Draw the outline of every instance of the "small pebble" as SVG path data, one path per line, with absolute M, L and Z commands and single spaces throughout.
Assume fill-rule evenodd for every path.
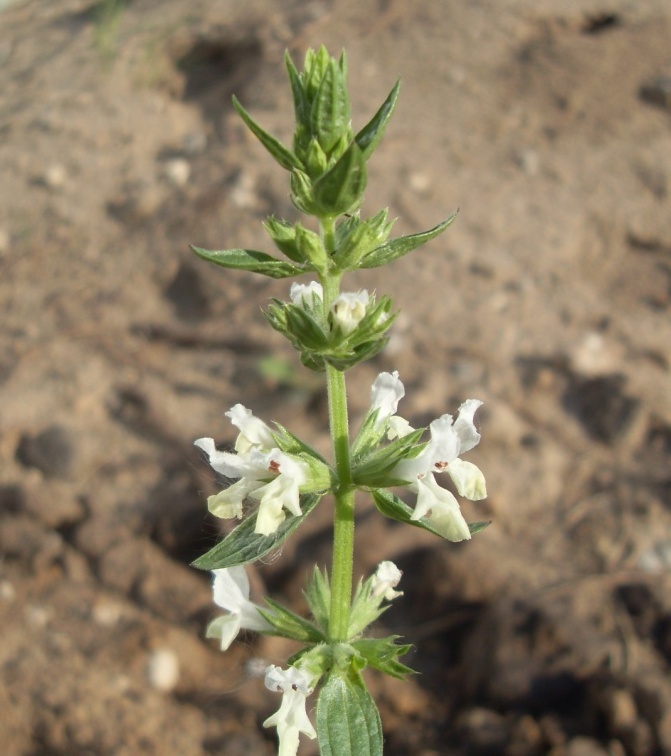
M 188 182 L 190 177 L 191 169 L 190 163 L 186 159 L 180 158 L 174 158 L 166 162 L 164 166 L 164 174 L 170 183 L 178 187 L 184 187 Z
M 67 178 L 67 173 L 65 167 L 61 164 L 54 164 L 48 167 L 43 177 L 44 182 L 46 186 L 52 189 L 59 189 L 63 187 Z
M 106 601 L 98 601 L 93 607 L 92 612 L 92 618 L 97 624 L 103 627 L 111 627 L 118 624 L 122 616 L 123 612 L 122 607 L 118 604 Z
M 179 681 L 180 674 L 179 667 L 179 661 L 177 655 L 171 649 L 158 649 L 151 652 L 148 660 L 147 669 L 147 678 L 151 686 L 158 690 L 165 692 L 170 692 L 175 689 Z
M 16 590 L 13 584 L 7 580 L 0 580 L 0 599 L 7 602 L 11 602 L 15 599 L 16 595 Z

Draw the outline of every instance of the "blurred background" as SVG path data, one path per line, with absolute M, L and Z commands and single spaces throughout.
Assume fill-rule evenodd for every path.
M 429 228 L 459 208 L 459 218 L 442 237 L 389 267 L 356 274 L 347 286 L 390 294 L 401 311 L 386 352 L 348 374 L 354 428 L 367 408 L 371 383 L 381 370 L 398 370 L 408 392 L 398 411 L 417 426 L 478 397 L 482 443 L 468 456 L 485 471 L 490 495 L 483 503 L 463 502 L 467 520 L 492 519 L 492 526 L 466 544 L 453 545 L 383 519 L 360 498 L 356 575 L 366 574 L 385 557 L 402 567 L 404 595 L 380 621 L 379 634 L 398 633 L 416 648 L 404 661 L 422 673 L 405 683 L 369 676 L 382 715 L 388 755 L 622 756 L 671 753 L 671 391 L 671 47 L 671 8 L 666 0 L 442 0 L 285 0 L 60 0 L 2 0 L 0 13 L 0 751 L 9 755 L 273 754 L 276 733 L 260 726 L 280 701 L 264 688 L 258 671 L 293 652 L 292 644 L 249 636 L 223 655 L 202 634 L 214 615 L 209 577 L 187 566 L 221 537 L 221 523 L 208 516 L 205 501 L 218 482 L 191 442 L 204 435 L 231 446 L 236 436 L 223 412 L 239 401 L 328 452 L 325 394 L 318 375 L 308 374 L 259 312 L 271 297 L 286 298 L 289 283 L 222 271 L 194 258 L 187 247 L 272 249 L 260 225 L 268 214 L 295 220 L 285 174 L 246 130 L 229 103 L 233 92 L 266 129 L 290 141 L 294 117 L 282 59 L 286 48 L 300 62 L 307 47 L 347 48 L 355 130 L 368 120 L 400 76 L 403 83 L 397 111 L 372 161 L 364 215 L 388 206 L 398 235 Z M 303 612 L 302 588 L 314 562 L 329 563 L 330 511 L 324 502 L 279 553 L 250 571 L 254 588 Z

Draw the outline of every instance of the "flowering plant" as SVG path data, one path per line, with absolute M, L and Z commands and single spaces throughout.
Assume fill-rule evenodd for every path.
M 311 274 L 310 283 L 292 283 L 288 301 L 273 300 L 264 314 L 271 326 L 291 341 L 306 368 L 326 374 L 333 459 L 329 461 L 281 425 L 269 426 L 240 403 L 225 413 L 239 432 L 233 452 L 218 450 L 210 437 L 197 440 L 214 470 L 234 482 L 208 499 L 208 509 L 216 517 L 242 520 L 227 536 L 193 564 L 214 573 L 214 602 L 226 612 L 209 623 L 206 636 L 218 638 L 224 651 L 242 629 L 290 638 L 302 644 L 284 669 L 271 665 L 266 671 L 266 687 L 284 695 L 279 709 L 263 725 L 277 727 L 280 756 L 296 756 L 300 733 L 318 740 L 322 755 L 357 756 L 382 754 L 383 737 L 379 713 L 361 675 L 366 666 L 399 678 L 413 671 L 398 660 L 410 649 L 395 637 L 371 638 L 364 633 L 402 592 L 395 590 L 402 575 L 392 562 L 381 562 L 375 573 L 353 588 L 354 511 L 356 490 L 368 492 L 382 515 L 427 530 L 450 541 L 464 541 L 488 523 L 465 521 L 456 497 L 436 481 L 436 474 L 446 472 L 460 496 L 475 501 L 486 497 L 484 475 L 475 465 L 460 458 L 481 440 L 473 419 L 481 402 L 471 399 L 461 404 L 456 419 L 444 413 L 426 428 L 414 429 L 396 410 L 405 390 L 397 372 L 379 374 L 372 387 L 370 407 L 354 440 L 349 437 L 345 371 L 382 351 L 395 317 L 390 297 L 339 290 L 345 272 L 388 264 L 441 234 L 454 220 L 455 214 L 428 231 L 389 239 L 393 224 L 385 209 L 366 219 L 359 213 L 367 180 L 367 162 L 379 143 L 400 92 L 398 82 L 370 121 L 356 134 L 351 127 L 345 54 L 334 60 L 324 48 L 307 52 L 302 72 L 287 54 L 285 61 L 293 95 L 296 124 L 291 150 L 261 128 L 234 97 L 234 105 L 244 122 L 290 176 L 291 199 L 298 210 L 316 219 L 317 231 L 271 217 L 264 226 L 283 259 L 252 249 L 209 251 L 194 247 L 195 254 L 224 268 L 245 270 L 278 279 Z M 264 607 L 251 602 L 244 565 L 262 558 L 296 531 L 327 493 L 334 502 L 333 556 L 330 574 L 316 568 L 305 592 L 311 618 L 307 619 L 266 597 Z M 314 727 L 306 711 L 306 700 L 319 688 Z M 392 491 L 400 487 L 415 495 L 412 506 Z

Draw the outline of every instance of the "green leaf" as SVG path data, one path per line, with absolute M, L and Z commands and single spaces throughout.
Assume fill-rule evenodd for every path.
M 442 538 L 441 533 L 432 526 L 427 518 L 422 518 L 419 520 L 412 520 L 413 509 L 394 494 L 386 490 L 380 489 L 371 492 L 375 504 L 378 510 L 385 516 L 391 519 L 426 530 Z
M 319 87 L 329 65 L 331 58 L 325 46 L 321 45 L 317 52 L 309 48 L 306 52 L 304 67 L 304 71 L 302 79 L 307 99 L 310 104 L 317 95 Z
M 191 249 L 200 257 L 208 261 L 225 268 L 243 270 L 261 274 L 276 279 L 291 277 L 303 274 L 306 270 L 290 263 L 278 260 L 260 251 L 239 249 L 216 251 L 209 251 L 191 245 Z
M 373 268 L 385 265 L 401 257 L 426 243 L 440 234 L 457 218 L 456 211 L 447 219 L 430 230 L 393 239 L 373 250 L 360 261 L 360 268 Z
M 284 59 L 289 78 L 293 96 L 294 102 L 295 119 L 297 123 L 303 124 L 307 121 L 308 115 L 308 108 L 305 93 L 300 75 L 288 51 L 286 51 Z
M 321 690 L 317 704 L 316 725 L 321 756 L 383 756 L 383 735 L 379 713 L 359 674 L 351 673 L 349 677 L 345 677 L 337 670 L 332 670 Z
M 332 168 L 320 177 L 313 186 L 314 198 L 322 213 L 329 216 L 336 216 L 354 209 L 361 200 L 367 181 L 366 164 L 361 151 L 356 142 L 352 142 L 348 148 Z
M 410 651 L 412 646 L 408 644 L 398 645 L 394 641 L 400 636 L 391 636 L 381 639 L 367 638 L 353 641 L 351 645 L 357 650 L 370 666 L 384 673 L 402 680 L 406 675 L 416 673 L 411 668 L 398 661 L 398 657 L 404 655 Z
M 301 169 L 303 167 L 297 156 L 255 122 L 234 95 L 232 99 L 235 108 L 247 126 L 263 145 L 266 149 L 281 166 L 287 170 Z
M 257 515 L 256 513 L 246 519 L 218 544 L 205 554 L 194 561 L 191 565 L 202 570 L 211 570 L 230 567 L 249 563 L 260 559 L 274 549 L 278 548 L 302 523 L 319 502 L 322 494 L 306 494 L 301 496 L 301 507 L 303 514 L 299 516 L 288 515 L 280 525 L 275 533 L 269 536 L 254 533 Z
M 311 109 L 311 133 L 316 136 L 325 153 L 330 154 L 340 137 L 348 129 L 350 118 L 349 100 L 345 82 L 340 67 L 335 60 L 331 59 L 322 79 Z
M 363 152 L 364 159 L 368 159 L 381 139 L 387 124 L 391 116 L 395 106 L 400 88 L 400 80 L 395 84 L 387 98 L 371 120 L 356 135 L 355 140 Z
M 379 489 L 371 492 L 375 504 L 378 510 L 385 516 L 400 522 L 424 529 L 444 539 L 444 535 L 434 528 L 426 517 L 416 520 L 412 520 L 413 509 L 394 494 L 387 490 Z M 472 535 L 477 533 L 483 530 L 491 524 L 491 522 L 477 522 L 468 523 L 469 530 Z
M 320 643 L 326 641 L 325 635 L 312 623 L 296 614 L 272 599 L 265 597 L 264 601 L 273 611 L 259 609 L 261 614 L 273 627 L 273 635 L 289 638 L 304 643 Z
M 491 523 L 491 521 L 480 521 L 468 523 L 469 530 L 472 536 L 473 535 L 480 532 L 488 527 Z

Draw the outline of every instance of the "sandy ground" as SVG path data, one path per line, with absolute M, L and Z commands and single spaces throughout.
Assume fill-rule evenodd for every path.
M 379 371 L 398 369 L 408 389 L 401 411 L 417 425 L 480 397 L 482 442 L 469 458 L 486 472 L 490 497 L 464 507 L 470 520 L 493 519 L 490 529 L 457 547 L 385 521 L 361 498 L 357 573 L 391 557 L 403 568 L 405 595 L 385 617 L 379 633 L 398 632 L 417 647 L 406 661 L 422 673 L 405 684 L 369 677 L 382 711 L 388 755 L 489 754 L 574 756 L 671 754 L 671 391 L 671 212 L 671 8 L 666 0 L 329 1 L 137 0 L 129 3 L 30 0 L 0 3 L 0 730 L 1 753 L 12 755 L 271 754 L 275 736 L 260 725 L 279 702 L 262 685 L 258 669 L 285 659 L 291 645 L 249 636 L 224 655 L 202 636 L 212 615 L 209 577 L 188 567 L 221 533 L 204 506 L 217 482 L 191 442 L 204 434 L 230 445 L 235 434 L 222 413 L 239 400 L 326 450 L 324 391 L 259 314 L 269 297 L 286 297 L 288 284 L 214 269 L 192 257 L 187 246 L 270 248 L 260 222 L 270 213 L 294 219 L 284 174 L 245 130 L 229 104 L 234 92 L 263 125 L 288 140 L 292 130 L 290 97 L 281 61 L 286 47 L 299 59 L 308 45 L 348 49 L 355 127 L 365 123 L 399 76 L 404 81 L 397 113 L 371 166 L 364 213 L 388 206 L 399 234 L 431 227 L 459 207 L 459 218 L 443 237 L 387 268 L 358 274 L 349 283 L 392 295 L 402 312 L 386 353 L 352 371 L 349 382 L 354 424 L 366 409 L 370 384 Z M 330 514 L 324 503 L 280 553 L 253 571 L 254 586 L 302 611 L 301 588 L 314 560 L 327 564 Z

